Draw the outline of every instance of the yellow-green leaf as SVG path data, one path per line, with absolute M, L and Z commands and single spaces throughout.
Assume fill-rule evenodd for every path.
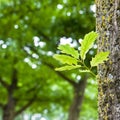
M 98 36 L 98 34 L 97 33 L 92 31 L 92 32 L 89 33 L 85 35 L 85 36 L 82 42 L 81 43 L 81 48 L 80 55 L 83 60 L 86 58 L 86 54 L 92 46 L 94 43 L 94 42 Z
M 98 66 L 98 64 L 104 63 L 104 61 L 108 60 L 108 58 L 109 52 L 101 52 L 97 54 L 96 54 L 94 58 L 92 58 L 92 61 L 90 63 L 92 67 L 94 66 Z
M 64 55 L 60 55 L 56 54 L 53 56 L 57 61 L 58 59 L 61 63 L 65 64 L 74 65 L 72 64 L 77 65 L 77 61 L 78 63 L 77 59 L 70 56 Z
M 69 65 L 58 68 L 54 69 L 57 71 L 62 71 L 75 69 L 82 67 L 80 65 L 72 66 L 67 66 Z
M 64 45 L 59 45 L 58 49 L 61 50 L 62 53 L 65 53 L 69 55 L 73 56 L 73 57 L 78 59 L 79 58 L 79 54 L 77 50 L 76 50 L 68 44 Z
M 89 70 L 84 70 L 80 69 L 79 72 L 84 73 L 89 73 L 91 71 Z

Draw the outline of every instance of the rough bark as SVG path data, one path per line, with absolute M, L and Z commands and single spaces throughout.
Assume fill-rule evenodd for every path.
M 99 120 L 120 120 L 120 0 L 96 0 L 96 24 L 97 30 L 99 34 L 98 45 L 98 52 L 101 51 L 110 51 L 109 59 L 106 63 L 99 66 L 98 69 L 98 99 L 99 103 L 98 101 L 99 110 L 98 108 L 99 114 Z
M 74 86 L 74 96 L 73 101 L 70 107 L 69 113 L 68 120 L 78 120 L 80 117 L 80 112 L 81 108 L 84 95 L 84 93 L 86 85 L 87 78 L 85 75 L 84 79 L 83 79 L 78 83 Z

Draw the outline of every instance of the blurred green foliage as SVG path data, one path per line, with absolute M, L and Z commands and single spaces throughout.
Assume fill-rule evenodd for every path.
M 17 71 L 17 89 L 15 89 L 13 94 L 15 99 L 17 100 L 16 107 L 15 109 L 18 110 L 34 97 L 34 101 L 27 109 L 26 113 L 39 113 L 48 118 L 53 120 L 57 117 L 66 120 L 69 108 L 72 100 L 73 94 L 73 89 L 71 85 L 61 77 L 54 71 L 54 67 L 60 65 L 52 57 L 54 53 L 58 52 L 57 49 L 61 37 L 72 38 L 73 42 L 77 43 L 76 46 L 79 46 L 78 41 L 81 38 L 87 33 L 95 29 L 95 23 L 94 12 L 91 10 L 95 3 L 91 0 L 73 0 L 75 1 L 67 0 L 0 0 L 0 78 L 4 81 L 9 85 L 10 85 L 14 76 L 14 69 L 18 70 Z M 87 85 L 85 92 L 85 96 L 82 107 L 81 116 L 81 120 L 97 120 L 97 106 L 96 101 L 97 95 L 97 88 L 96 81 L 92 79 L 89 79 Z M 0 82 L 0 104 L 6 104 L 7 100 L 8 92 L 4 86 Z M 62 73 L 71 79 L 77 82 L 80 77 L 80 73 L 74 70 L 72 71 Z M 91 53 L 87 55 L 88 61 L 94 54 L 97 49 L 91 49 Z M 53 65 L 52 69 L 49 65 Z

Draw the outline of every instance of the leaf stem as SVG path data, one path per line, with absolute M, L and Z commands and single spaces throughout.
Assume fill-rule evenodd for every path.
M 84 68 L 85 66 L 85 69 L 89 70 L 90 74 L 94 76 L 96 79 L 96 74 L 94 74 L 91 70 L 91 68 L 87 67 L 85 63 L 80 60 L 79 61 L 83 66 Z

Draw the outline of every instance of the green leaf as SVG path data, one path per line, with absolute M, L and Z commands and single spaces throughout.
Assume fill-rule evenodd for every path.
M 79 58 L 79 54 L 77 50 L 76 50 L 68 44 L 64 45 L 59 45 L 58 49 L 61 50 L 62 53 L 65 53 L 70 55 L 73 56 L 73 57 L 78 59 Z
M 72 66 L 67 66 L 69 65 L 58 68 L 54 69 L 57 71 L 62 71 L 75 69 L 82 67 L 80 65 Z
M 78 63 L 77 59 L 70 56 L 64 55 L 60 55 L 56 54 L 53 56 L 57 61 L 58 59 L 61 63 L 66 64 L 67 62 L 67 64 L 72 65 L 75 64 L 73 65 L 77 65 L 77 61 Z
M 109 52 L 101 52 L 97 54 L 96 54 L 94 58 L 92 58 L 92 61 L 90 63 L 92 67 L 94 66 L 98 66 L 98 64 L 103 63 L 104 63 L 104 61 L 108 60 L 108 58 Z
M 85 35 L 85 36 L 82 42 L 81 43 L 81 50 L 80 55 L 83 60 L 86 58 L 86 54 L 92 46 L 94 43 L 94 42 L 98 36 L 98 34 L 97 33 L 92 31 L 92 32 L 89 33 Z
M 91 71 L 89 70 L 84 70 L 80 69 L 79 72 L 83 73 L 87 73 Z

